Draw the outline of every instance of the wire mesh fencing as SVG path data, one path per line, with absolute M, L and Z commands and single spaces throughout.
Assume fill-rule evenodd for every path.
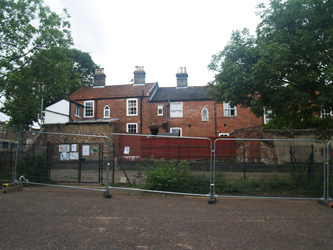
M 29 143 L 20 143 L 16 149 L 15 168 L 13 172 L 13 178 L 20 181 L 32 183 L 49 184 L 102 184 L 103 182 L 103 177 L 106 167 L 108 136 L 103 136 L 74 134 L 21 131 L 20 137 L 27 133 L 32 133 L 36 134 L 34 140 Z
M 321 199 L 325 198 L 325 145 L 322 141 L 312 140 L 262 139 L 243 139 L 229 138 L 225 139 L 219 139 L 214 142 L 214 149 L 225 148 L 224 144 L 228 141 L 233 141 L 235 144 L 227 149 L 231 152 L 227 157 L 219 159 L 218 155 L 214 153 L 214 191 L 218 196 L 273 197 L 317 199 Z
M 211 192 L 212 172 L 212 140 L 208 138 L 174 137 L 145 135 L 116 134 L 112 134 L 113 140 L 110 173 L 110 185 L 114 188 L 133 188 L 147 191 L 181 193 L 187 194 L 208 196 Z
M 310 199 L 329 199 L 332 192 L 331 149 L 330 143 L 326 144 L 318 140 L 264 139 L 183 137 L 112 133 L 108 136 L 21 131 L 19 138 L 28 133 L 36 133 L 35 137 L 27 143 L 20 143 L 14 148 L 16 154 L 11 164 L 15 165 L 12 172 L 12 178 L 17 181 L 51 185 L 92 184 L 105 185 L 105 194 L 109 195 L 109 189 L 131 189 L 144 191 L 205 196 L 211 200 L 217 197 L 256 197 Z
M 327 200 L 333 200 L 332 196 L 333 194 L 333 149 L 332 147 L 333 141 L 329 141 L 327 144 L 326 163 L 326 181 L 327 185 L 326 190 L 327 196 Z

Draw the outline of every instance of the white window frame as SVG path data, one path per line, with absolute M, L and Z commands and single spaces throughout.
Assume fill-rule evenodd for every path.
M 157 116 L 163 116 L 163 105 L 158 105 L 157 108 Z
M 94 117 L 94 101 L 90 100 L 89 101 L 85 101 L 84 104 L 84 117 L 88 117 L 86 118 L 90 117 Z M 86 113 L 87 109 L 86 111 L 87 103 L 92 103 L 92 115 L 91 116 L 87 116 Z
M 321 118 L 328 118 L 333 116 L 333 112 L 331 111 L 328 112 L 324 109 L 322 109 L 321 112 Z
M 181 102 L 171 102 L 170 105 L 170 118 L 176 118 L 183 117 L 183 103 Z M 180 105 L 180 110 L 179 108 Z
M 75 115 L 76 117 L 80 117 L 80 109 L 79 105 L 75 105 Z
M 170 133 L 171 133 L 173 132 L 171 131 L 175 129 L 180 131 L 180 135 L 178 136 L 182 137 L 182 128 L 180 127 L 171 127 L 170 129 Z
M 232 107 L 231 107 L 229 103 L 225 102 L 223 104 L 224 112 L 224 116 L 227 117 L 232 117 L 237 116 L 237 108 L 236 106 Z M 234 114 L 232 115 L 231 113 L 233 110 Z
M 204 121 L 209 121 L 209 113 L 207 108 L 205 107 L 204 107 L 201 112 L 201 120 Z M 206 116 L 204 113 L 206 110 Z
M 131 99 L 127 99 L 126 106 L 126 112 L 127 116 L 138 116 L 138 99 L 136 98 L 129 98 Z M 135 114 L 130 114 L 129 112 L 129 108 L 133 108 L 131 107 L 130 106 L 130 102 L 133 102 L 131 101 L 135 101 L 135 110 L 136 110 Z
M 107 106 L 104 106 L 103 114 L 103 118 L 110 118 L 110 109 L 109 105 L 105 105 Z M 106 111 L 108 111 L 108 115 L 106 115 Z
M 264 108 L 264 124 L 268 124 L 271 119 L 270 115 L 272 114 L 272 110 Z
M 136 130 L 135 132 L 137 135 L 138 131 L 138 123 L 127 123 L 126 126 L 126 132 L 129 133 L 133 133 L 131 132 L 130 131 L 129 126 L 133 125 L 137 126 L 136 127 L 135 131 Z

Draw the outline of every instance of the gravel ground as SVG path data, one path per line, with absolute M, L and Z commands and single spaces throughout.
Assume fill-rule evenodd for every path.
M 14 193 L 0 193 L 0 249 L 144 249 L 333 249 L 333 209 L 321 205 L 316 201 L 289 200 L 253 199 L 218 199 L 216 204 L 208 204 L 208 198 L 153 195 L 145 193 L 127 193 L 121 190 L 111 190 L 112 199 L 105 199 L 102 192 L 50 187 L 25 187 L 23 191 Z

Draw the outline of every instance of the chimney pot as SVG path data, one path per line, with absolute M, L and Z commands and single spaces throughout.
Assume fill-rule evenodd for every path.
M 186 67 L 181 67 L 179 68 L 178 69 L 178 73 L 176 74 L 177 80 L 177 87 L 180 88 L 188 87 L 188 80 L 187 82 L 188 74 L 186 72 Z
M 95 69 L 94 82 L 94 86 L 105 86 L 105 81 L 106 75 L 104 73 L 104 68 L 100 68 L 102 69 Z
M 145 78 L 146 72 L 145 74 L 144 67 L 142 66 L 135 66 L 134 77 L 134 84 L 145 84 Z

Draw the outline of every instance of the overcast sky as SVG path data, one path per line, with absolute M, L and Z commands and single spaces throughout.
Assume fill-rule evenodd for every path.
M 256 15 L 256 6 L 262 2 L 267 4 L 270 0 L 170 0 L 166 1 L 158 0 L 45 0 L 46 5 L 50 6 L 53 11 L 61 13 L 63 8 L 67 8 L 70 15 L 71 29 L 75 45 L 74 47 L 82 51 L 90 53 L 94 62 L 105 69 L 106 85 L 128 84 L 133 77 L 134 66 L 144 66 L 146 74 L 146 82 L 158 82 L 160 86 L 167 87 L 176 86 L 176 75 L 178 67 L 187 67 L 188 81 L 190 86 L 203 86 L 213 79 L 214 72 L 208 71 L 207 66 L 211 60 L 211 56 L 221 51 L 230 39 L 232 31 L 248 27 L 251 33 L 255 35 L 255 29 L 260 20 Z

